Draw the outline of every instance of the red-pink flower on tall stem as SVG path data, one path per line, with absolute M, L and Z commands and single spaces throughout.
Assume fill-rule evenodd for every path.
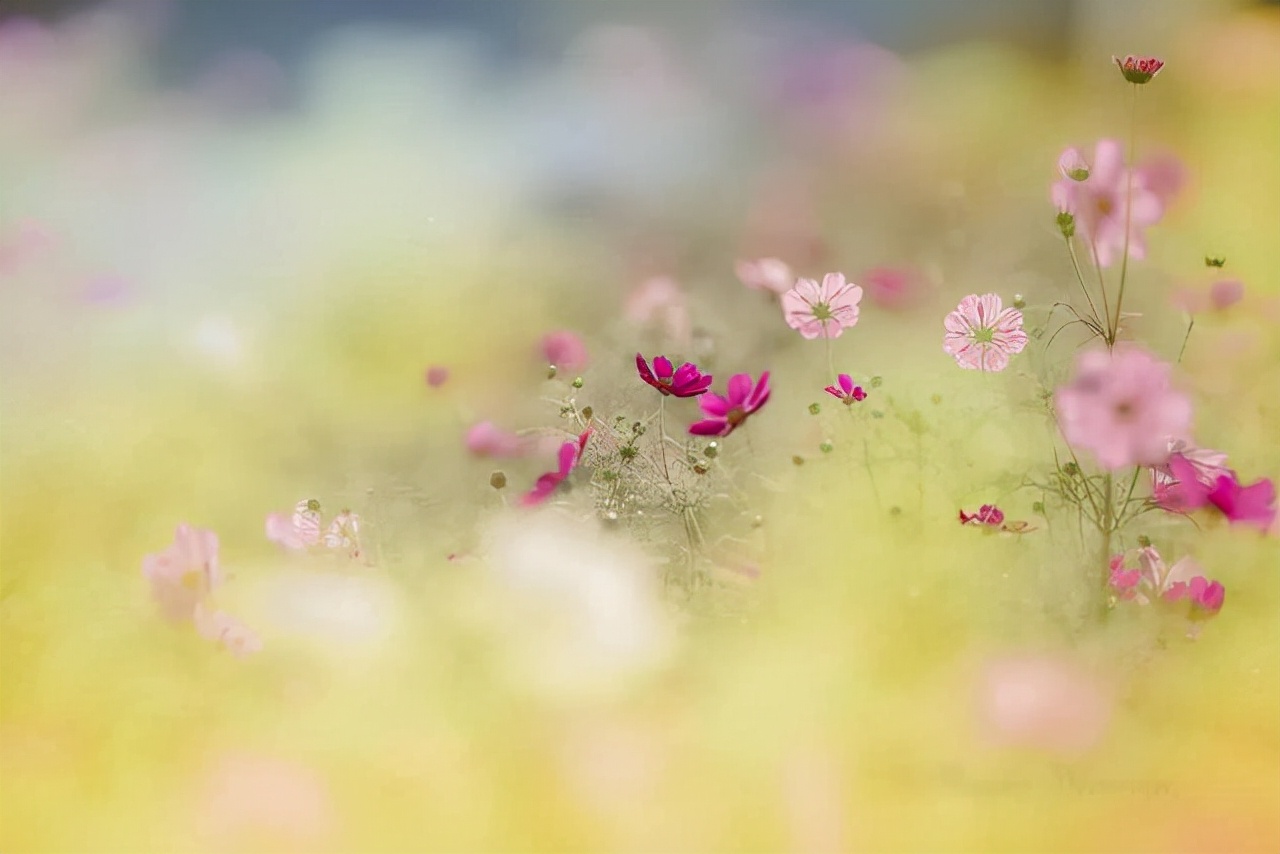
M 576 440 L 563 443 L 558 451 L 558 469 L 540 476 L 531 490 L 522 497 L 520 504 L 527 507 L 541 504 L 548 500 L 560 484 L 565 480 L 580 461 L 592 431 L 589 427 Z
M 1136 85 L 1142 85 L 1148 82 L 1157 75 L 1164 65 L 1163 60 L 1155 57 L 1144 57 L 1129 55 L 1122 60 L 1116 56 L 1112 57 L 1113 61 L 1127 81 Z
M 846 374 L 839 374 L 837 378 L 837 385 L 828 385 L 824 390 L 841 401 L 846 405 L 851 405 L 856 402 L 860 402 L 866 398 L 867 394 L 863 388 L 854 384 L 850 375 Z
M 944 319 L 944 348 L 962 368 L 995 372 L 1002 371 L 1008 366 L 1010 356 L 1019 353 L 1025 348 L 1028 338 L 1023 329 L 1023 314 L 1015 308 L 1004 308 L 1000 297 L 996 294 L 974 295 L 963 298 L 957 308 Z
M 1074 215 L 1080 233 L 1090 242 L 1098 264 L 1106 268 L 1116 261 L 1127 243 L 1130 257 L 1139 260 L 1145 257 L 1144 229 L 1158 222 L 1163 214 L 1163 206 L 1159 197 L 1125 165 L 1121 143 L 1111 138 L 1097 142 L 1093 165 L 1085 179 L 1063 178 L 1052 185 L 1051 197 L 1058 209 Z
M 636 359 L 637 370 L 642 380 L 663 394 L 683 398 L 698 396 L 704 394 L 709 388 L 713 380 L 712 375 L 703 375 L 695 365 L 688 362 L 681 364 L 679 368 L 673 368 L 672 362 L 664 356 L 654 357 L 652 370 L 642 355 L 637 352 Z
M 547 334 L 541 341 L 542 353 L 550 364 L 567 371 L 580 371 L 589 364 L 589 354 L 585 344 L 579 336 L 570 331 L 562 330 Z
M 768 401 L 770 394 L 768 371 L 761 374 L 759 381 L 753 384 L 751 376 L 745 373 L 733 375 L 728 382 L 727 396 L 708 393 L 699 398 L 699 405 L 706 417 L 689 427 L 689 434 L 708 436 L 728 436 L 751 415 L 759 410 Z
M 1068 444 L 1091 451 L 1102 467 L 1114 470 L 1134 465 L 1157 466 L 1166 462 L 1170 455 L 1168 437 L 1189 435 L 1192 411 L 1189 399 L 1171 386 L 1171 367 L 1135 345 L 1124 345 L 1110 351 L 1099 349 L 1084 352 L 1078 357 L 1072 382 L 1058 389 L 1054 398 L 1059 425 Z
M 820 284 L 812 279 L 799 279 L 792 288 L 782 295 L 781 301 L 787 324 L 807 339 L 825 338 L 830 339 L 841 337 L 844 328 L 856 325 L 859 317 L 859 305 L 863 292 L 858 285 L 846 282 L 844 275 L 840 273 L 828 273 Z
M 738 261 L 735 266 L 735 271 L 740 281 L 749 289 L 772 293 L 780 296 L 792 288 L 797 281 L 788 264 L 776 258 L 762 258 L 752 261 Z
M 185 523 L 177 526 L 172 544 L 163 552 L 145 555 L 141 570 L 150 583 L 153 596 L 165 618 L 175 622 L 191 620 L 197 605 L 207 597 L 223 581 L 218 559 L 219 544 L 217 536 L 211 531 L 192 527 Z

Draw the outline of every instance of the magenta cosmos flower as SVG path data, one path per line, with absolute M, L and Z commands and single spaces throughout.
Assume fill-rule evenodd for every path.
M 970 295 L 961 300 L 956 310 L 947 315 L 944 321 L 945 331 L 944 348 L 962 368 L 986 371 L 1003 371 L 1008 365 L 1010 356 L 1023 350 L 1029 338 L 1023 330 L 1023 315 L 1015 308 L 1003 308 L 1001 297 L 995 294 Z
M 1119 57 L 1113 56 L 1113 61 L 1120 70 L 1125 79 L 1129 82 L 1138 85 L 1145 84 L 1157 75 L 1164 65 L 1163 60 L 1155 57 L 1143 57 L 1128 55 L 1122 61 Z
M 1110 352 L 1103 350 L 1086 351 L 1078 357 L 1072 382 L 1058 389 L 1054 397 L 1059 423 L 1066 441 L 1074 446 L 1090 450 L 1103 468 L 1114 470 L 1133 465 L 1158 466 L 1169 460 L 1169 436 L 1188 436 L 1193 410 L 1187 397 L 1171 386 L 1171 367 L 1137 346 L 1121 346 Z
M 192 620 L 196 607 L 223 581 L 218 559 L 219 545 L 217 536 L 211 531 L 192 527 L 184 523 L 177 527 L 172 544 L 161 553 L 145 555 L 141 570 L 150 583 L 153 595 L 164 617 L 175 622 Z
M 750 374 L 736 374 L 729 379 L 726 397 L 711 392 L 702 396 L 698 402 L 706 418 L 689 426 L 689 434 L 708 436 L 727 436 L 768 401 L 770 395 L 769 382 L 769 372 L 765 371 L 754 386 Z
M 781 300 L 787 323 L 792 328 L 797 330 L 807 339 L 841 337 L 844 328 L 856 325 L 859 317 L 859 303 L 863 294 L 862 288 L 846 281 L 842 273 L 828 273 L 820 284 L 810 279 L 799 279 L 793 288 L 783 294 Z
M 541 504 L 548 500 L 559 485 L 565 480 L 580 461 L 592 431 L 589 427 L 576 440 L 563 443 L 558 451 L 558 469 L 540 476 L 531 490 L 522 497 L 521 506 L 533 506 Z
M 1077 174 L 1086 174 L 1082 181 L 1071 175 L 1052 184 L 1051 194 L 1055 205 L 1062 211 L 1072 214 L 1077 222 L 1079 232 L 1091 243 L 1099 265 L 1109 267 L 1123 253 L 1127 237 L 1130 257 L 1139 260 L 1145 257 L 1144 230 L 1159 221 L 1163 213 L 1163 205 L 1159 196 L 1124 163 L 1121 142 L 1105 138 L 1097 143 L 1092 168 L 1079 165 L 1074 167 Z M 1073 149 L 1068 149 L 1060 159 L 1060 165 L 1068 161 L 1074 163 Z M 1126 216 L 1126 204 L 1131 208 Z
M 1005 517 L 1004 512 L 994 505 L 984 504 L 974 514 L 967 514 L 962 508 L 959 512 L 959 520 L 962 525 L 975 524 L 998 528 L 1003 525 Z
M 1153 500 L 1163 508 L 1175 512 L 1188 512 L 1212 506 L 1231 522 L 1254 526 L 1265 532 L 1270 528 L 1277 516 L 1275 487 L 1271 480 L 1264 478 L 1246 486 L 1239 481 L 1235 471 L 1220 469 L 1208 476 L 1193 460 L 1181 454 L 1173 454 L 1168 461 L 1169 479 L 1157 486 Z
M 652 372 L 648 363 L 640 353 L 636 354 L 636 367 L 642 380 L 663 394 L 684 398 L 702 395 L 709 389 L 713 379 L 712 375 L 703 375 L 696 366 L 688 362 L 681 364 L 679 368 L 673 368 L 672 362 L 664 356 L 654 357 Z
M 856 402 L 860 402 L 866 398 L 867 394 L 863 388 L 854 384 L 849 374 L 838 374 L 837 385 L 828 385 L 824 390 L 841 401 L 846 405 L 851 405 Z

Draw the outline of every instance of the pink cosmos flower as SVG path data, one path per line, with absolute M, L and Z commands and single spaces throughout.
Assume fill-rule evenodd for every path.
M 667 337 L 673 341 L 683 343 L 688 341 L 691 332 L 689 315 L 684 294 L 675 280 L 665 275 L 648 279 L 633 290 L 627 297 L 624 310 L 629 321 L 638 325 L 658 323 Z
M 1090 451 L 1104 468 L 1114 470 L 1134 465 L 1156 466 L 1165 463 L 1170 455 L 1168 437 L 1189 435 L 1192 411 L 1190 400 L 1171 386 L 1169 365 L 1136 346 L 1121 346 L 1110 352 L 1103 350 L 1086 351 L 1078 357 L 1072 382 L 1058 389 L 1054 398 L 1060 426 L 1067 443 Z
M 541 343 L 543 355 L 550 364 L 570 372 L 580 371 L 589 364 L 589 354 L 585 344 L 580 337 L 571 332 L 562 330 L 550 333 L 543 338 Z
M 689 426 L 689 434 L 708 436 L 728 436 L 751 415 L 760 409 L 770 397 L 769 372 L 762 373 L 758 382 L 753 385 L 751 376 L 745 373 L 733 375 L 728 382 L 726 397 L 711 392 L 699 398 L 699 405 L 706 418 Z
M 194 610 L 193 618 L 198 634 L 202 637 L 217 643 L 238 658 L 243 658 L 262 650 L 262 643 L 259 637 L 240 621 L 223 611 L 208 609 L 203 603 L 197 603 Z
M 999 528 L 1004 524 L 1005 513 L 995 505 L 983 504 L 975 514 L 967 514 L 962 508 L 959 512 L 959 520 L 962 525 L 975 524 L 983 525 L 993 528 Z
M 278 512 L 267 516 L 265 526 L 267 539 L 289 550 L 304 550 L 319 543 L 322 523 L 319 500 L 307 499 L 298 502 L 291 517 L 286 517 Z
M 903 310 L 919 302 L 926 291 L 926 285 L 923 275 L 917 270 L 908 268 L 876 267 L 865 271 L 860 278 L 871 301 L 881 308 L 892 310 Z
M 962 368 L 996 372 L 1004 370 L 1008 365 L 1010 356 L 1021 352 L 1026 345 L 1029 336 L 1022 330 L 1023 314 L 1015 308 L 1003 308 L 1001 297 L 995 294 L 973 295 L 963 298 L 957 308 L 945 318 L 944 350 L 950 354 Z
M 740 281 L 749 289 L 773 293 L 780 296 L 796 285 L 796 278 L 787 264 L 776 258 L 762 258 L 754 261 L 738 261 L 734 269 Z
M 1178 194 L 1187 181 L 1187 169 L 1179 158 L 1170 154 L 1159 154 L 1144 160 L 1136 166 L 1135 174 L 1139 185 L 1154 194 L 1163 207 L 1167 207 Z
M 839 374 L 837 380 L 838 385 L 828 385 L 824 390 L 841 401 L 846 405 L 851 405 L 856 402 L 860 402 L 866 398 L 867 394 L 863 388 L 854 384 L 849 374 Z
M 842 273 L 828 273 L 820 284 L 810 279 L 799 279 L 792 288 L 782 295 L 782 305 L 788 325 L 797 330 L 807 339 L 826 338 L 839 338 L 845 328 L 855 326 L 859 317 L 859 305 L 863 292 L 861 287 L 847 282 Z
M 1214 308 L 1218 310 L 1224 310 L 1242 299 L 1244 294 L 1244 285 L 1242 281 L 1234 279 L 1216 281 L 1210 286 L 1209 299 Z
M 545 473 L 538 478 L 533 488 L 521 498 L 521 506 L 537 506 L 548 500 L 555 490 L 569 475 L 580 460 L 592 431 L 589 427 L 579 436 L 577 440 L 563 443 L 558 452 L 558 471 Z
M 196 607 L 223 581 L 218 560 L 219 545 L 217 536 L 211 531 L 195 528 L 183 523 L 177 527 L 172 544 L 162 553 L 145 555 L 142 565 L 142 573 L 150 582 L 152 594 L 165 618 L 174 622 L 192 620 Z
M 1124 554 L 1117 554 L 1110 560 L 1110 568 L 1109 583 L 1120 599 L 1133 600 L 1138 594 L 1138 588 L 1143 576 L 1140 569 L 1124 569 Z
M 427 368 L 425 376 L 428 386 L 432 388 L 437 388 L 446 383 L 449 378 L 450 373 L 447 367 L 440 365 L 433 365 Z
M 703 375 L 695 365 L 687 362 L 674 369 L 671 361 L 664 356 L 654 357 L 652 372 L 648 363 L 641 354 L 637 352 L 636 359 L 637 369 L 642 380 L 663 394 L 684 398 L 702 395 L 708 390 L 713 380 L 712 375 Z
M 1230 472 L 1226 466 L 1227 454 L 1216 450 L 1196 447 L 1187 439 L 1171 439 L 1168 444 L 1170 459 L 1164 464 L 1151 469 L 1153 498 L 1158 505 L 1170 510 L 1181 511 L 1183 500 L 1192 496 L 1184 495 L 1186 488 L 1178 488 L 1180 478 L 1174 474 L 1171 464 L 1176 460 L 1183 476 L 1191 474 L 1196 481 L 1207 489 L 1215 484 L 1219 475 Z
M 532 446 L 526 439 L 518 434 L 498 427 L 490 421 L 482 421 L 470 426 L 465 436 L 465 443 L 469 452 L 480 457 L 510 458 L 523 456 L 530 452 Z
M 975 692 L 977 722 L 987 739 L 999 745 L 1027 748 L 1067 757 L 1077 756 L 1096 747 L 1105 737 L 1113 715 L 1114 699 L 1110 691 L 1086 669 L 1068 659 L 1038 654 L 1015 653 L 991 659 L 982 670 Z
M 1079 232 L 1091 243 L 1099 264 L 1104 267 L 1110 266 L 1124 250 L 1127 233 L 1130 258 L 1139 259 L 1145 258 L 1144 229 L 1158 222 L 1163 214 L 1163 206 L 1158 196 L 1141 181 L 1124 164 L 1121 142 L 1105 138 L 1097 143 L 1093 167 L 1084 181 L 1062 178 L 1052 185 L 1052 199 L 1059 209 L 1075 216 Z M 1126 204 L 1131 205 L 1126 220 Z
M 360 516 L 345 508 L 335 516 L 324 536 L 323 543 L 327 549 L 345 551 L 354 559 L 358 558 L 362 555 L 359 536 L 360 524 Z
M 1192 617 L 1202 619 L 1216 615 L 1222 608 L 1225 598 L 1225 588 L 1219 581 L 1210 581 L 1202 576 L 1195 576 L 1188 584 L 1188 594 L 1193 606 Z
M 1145 84 L 1158 74 L 1164 64 L 1163 60 L 1155 57 L 1139 57 L 1132 55 L 1127 55 L 1122 61 L 1119 57 L 1113 56 L 1113 61 L 1121 71 L 1123 76 L 1128 82 L 1138 85 Z
M 1263 478 L 1247 486 L 1241 484 L 1235 472 L 1228 469 L 1217 469 L 1211 479 L 1188 458 L 1182 454 L 1173 454 L 1168 461 L 1169 479 L 1156 488 L 1154 498 L 1157 504 L 1170 511 L 1188 513 L 1211 505 L 1231 522 L 1255 526 L 1265 533 L 1275 520 L 1277 515 L 1275 486 L 1270 479 Z

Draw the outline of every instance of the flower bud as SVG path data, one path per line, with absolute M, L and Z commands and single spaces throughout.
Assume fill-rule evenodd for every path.
M 501 490 L 507 485 L 507 479 L 505 473 L 499 470 L 493 472 L 489 479 L 490 486 L 496 490 Z
M 828 441 L 824 441 L 819 446 L 820 450 L 824 453 L 830 453 L 833 449 L 833 444 Z
M 1210 256 L 1206 255 L 1204 260 L 1207 267 L 1220 268 L 1225 267 L 1226 259 L 1222 256 Z
M 1060 231 L 1065 238 L 1070 238 L 1074 236 L 1075 232 L 1075 218 L 1070 212 L 1062 211 L 1057 214 L 1056 220 Z
M 1019 310 L 1025 309 L 1027 304 L 1022 294 L 1015 294 L 1013 302 L 1013 307 Z
M 1082 182 L 1088 179 L 1090 172 L 1088 165 L 1079 151 L 1074 146 L 1063 151 L 1058 160 L 1058 167 L 1060 172 L 1064 177 L 1077 182 Z
M 870 385 L 874 388 L 878 388 L 882 386 L 883 382 L 883 378 L 880 376 L 873 376 L 870 380 Z
M 792 463 L 797 466 L 803 465 L 805 461 L 803 457 L 799 455 L 793 455 L 791 459 Z
M 581 410 L 581 414 L 583 418 L 589 421 L 592 419 L 594 412 L 593 408 L 590 406 L 586 406 Z
M 710 459 L 715 459 L 718 455 L 719 448 L 718 443 L 713 441 L 708 444 L 704 450 L 705 456 Z
M 583 377 L 579 376 L 575 377 L 571 384 L 573 388 L 577 389 L 581 389 L 584 384 Z
M 549 364 L 547 370 L 547 379 L 549 380 L 555 378 L 558 372 L 557 367 L 553 364 Z
M 1143 548 L 1147 548 L 1151 546 L 1152 542 L 1148 536 L 1144 535 L 1140 535 L 1137 540 L 1139 546 Z
M 808 410 L 811 415 L 818 415 L 820 412 L 820 405 L 815 402 L 809 405 Z

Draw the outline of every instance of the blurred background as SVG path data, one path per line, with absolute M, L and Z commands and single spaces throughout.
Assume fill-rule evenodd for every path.
M 1048 199 L 1060 150 L 1130 133 L 1130 100 L 1111 55 L 1156 54 L 1168 64 L 1137 101 L 1136 159 L 1164 171 L 1171 196 L 1145 262 L 1131 269 L 1135 334 L 1172 360 L 1187 328 L 1173 294 L 1209 288 L 1204 255 L 1225 255 L 1246 296 L 1236 308 L 1199 317 L 1178 374 L 1198 404 L 1197 436 L 1252 476 L 1276 476 L 1280 334 L 1280 3 L 1218 0 L 690 0 L 415 2 L 408 0 L 0 0 L 0 851 L 1275 851 L 1280 844 L 1280 560 L 1275 541 L 1220 529 L 1152 528 L 1170 554 L 1190 549 L 1227 587 L 1227 606 L 1195 643 L 1156 619 L 1119 619 L 1087 633 L 1072 621 L 1080 570 L 1073 526 L 1002 539 L 955 528 L 955 510 L 998 498 L 1012 518 L 1033 518 L 1021 477 L 1052 460 L 1052 439 L 1032 401 L 1067 369 L 1070 346 L 996 378 L 962 376 L 940 349 L 941 318 L 966 293 L 1024 294 L 1033 327 L 1075 286 Z M 549 467 L 550 455 L 499 461 L 464 452 L 465 431 L 481 419 L 562 439 L 569 375 L 548 381 L 544 334 L 573 330 L 591 353 L 579 399 L 604 417 L 652 415 L 631 368 L 634 351 L 684 353 L 718 375 L 772 370 L 776 395 L 724 458 L 741 489 L 715 520 L 736 536 L 714 559 L 731 567 L 696 604 L 663 595 L 665 528 L 629 537 L 596 525 L 583 487 L 540 517 L 515 516 L 490 479 L 498 468 L 518 492 Z M 860 325 L 838 343 L 840 364 L 883 379 L 884 406 L 857 423 L 807 415 L 825 357 L 783 325 L 775 305 L 735 277 L 735 260 L 777 255 L 805 276 L 839 269 L 868 287 Z M 158 618 L 140 568 L 185 522 L 217 532 L 226 582 L 217 600 L 261 637 L 262 650 L 242 659 Z M 264 518 L 311 497 L 362 516 L 363 559 L 286 555 L 264 537 Z M 669 277 L 688 323 L 666 325 L 636 296 Z

